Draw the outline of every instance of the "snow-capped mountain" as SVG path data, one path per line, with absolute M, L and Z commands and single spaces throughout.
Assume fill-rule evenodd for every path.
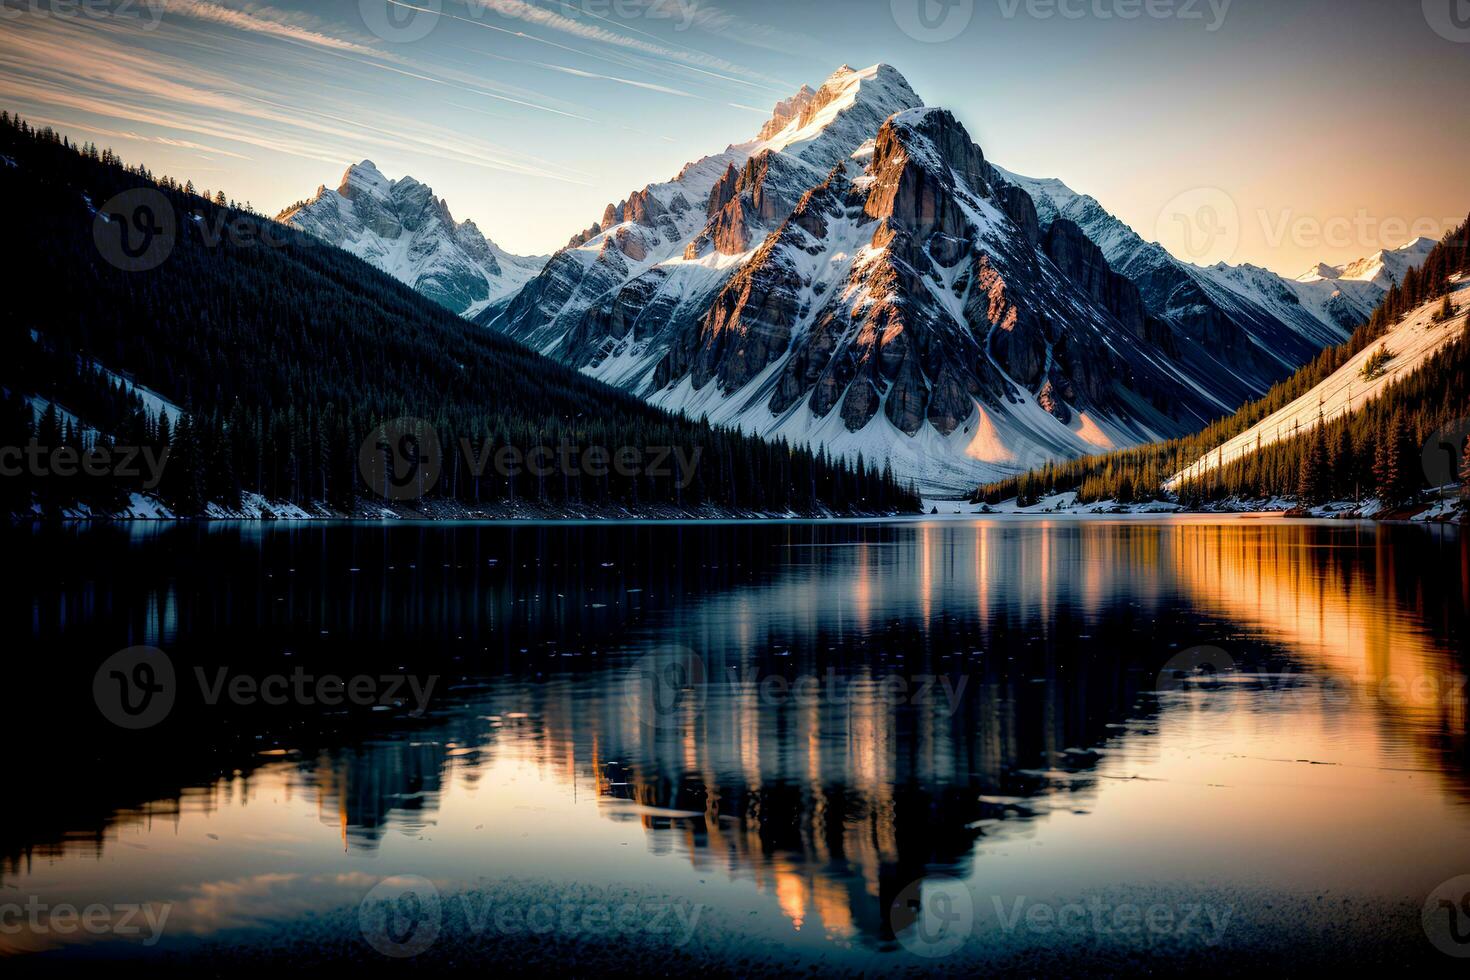
M 1200 426 L 1220 409 L 1152 347 L 1136 288 L 1109 270 L 1095 246 L 1064 222 L 1040 237 L 1034 212 L 1024 198 L 1003 199 L 989 182 L 983 153 L 954 118 L 944 110 L 917 108 L 892 115 L 852 161 L 833 168 L 726 283 L 690 330 L 681 331 L 656 365 L 647 398 L 661 406 L 852 456 L 886 460 L 933 492 L 964 488 L 980 476 Z
M 1337 283 L 1359 282 L 1370 283 L 1385 292 L 1391 287 L 1402 283 L 1404 276 L 1410 268 L 1420 268 L 1436 244 L 1432 239 L 1421 237 L 1395 249 L 1379 251 L 1370 256 L 1339 266 L 1321 263 L 1298 278 L 1297 282 L 1310 283 L 1329 281 Z
M 474 316 L 491 304 L 514 294 L 544 267 L 547 258 L 510 255 L 484 236 L 472 221 L 455 222 L 445 201 L 435 196 L 431 188 L 408 176 L 393 180 L 383 175 L 369 159 L 348 167 L 335 191 L 322 186 L 311 199 L 280 214 L 276 219 L 310 233 L 365 260 L 446 307 L 465 316 Z
M 645 392 L 652 368 L 673 337 L 699 317 L 724 281 L 790 213 L 804 193 L 873 137 L 888 115 L 922 104 L 901 74 L 882 64 L 858 73 L 844 65 L 815 92 L 807 87 L 780 104 L 757 138 L 688 164 L 674 179 L 633 192 L 625 201 L 608 205 L 599 221 L 575 237 L 507 307 L 487 309 L 479 320 L 610 382 Z
M 1280 296 L 1269 305 L 1252 294 L 1275 286 L 1184 265 L 1063 184 L 1017 177 L 992 166 L 950 113 L 926 108 L 896 69 L 882 64 L 859 72 L 843 66 L 815 90 L 806 87 L 779 105 L 755 138 L 689 164 L 673 180 L 636 191 L 575 238 L 513 300 L 488 308 L 477 320 L 660 406 L 871 461 L 886 460 L 928 493 L 967 492 L 977 483 L 1044 462 L 1194 431 L 1264 390 L 1347 332 Z

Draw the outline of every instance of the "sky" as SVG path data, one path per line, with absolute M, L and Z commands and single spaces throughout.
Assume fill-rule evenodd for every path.
M 1188 262 L 1251 262 L 1294 277 L 1321 262 L 1340 264 L 1421 235 L 1437 238 L 1470 212 L 1470 3 L 1461 0 L 564 0 L 0 0 L 0 106 L 79 139 L 113 147 L 126 159 L 274 213 L 339 181 L 347 164 L 369 158 L 388 176 L 413 175 L 499 244 L 522 255 L 552 252 L 629 192 L 673 176 L 685 163 L 755 136 L 775 102 L 847 65 L 890 63 L 928 104 L 950 108 L 993 162 L 1021 174 L 1061 178 Z

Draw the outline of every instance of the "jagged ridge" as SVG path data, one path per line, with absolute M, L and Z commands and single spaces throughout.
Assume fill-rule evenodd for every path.
M 282 213 L 276 220 L 308 232 L 365 260 L 455 312 L 473 317 L 488 305 L 512 295 L 533 278 L 546 261 L 545 257 L 525 257 L 509 254 L 484 236 L 471 220 L 456 223 L 445 200 L 435 196 L 431 188 L 408 176 L 393 181 L 382 174 L 370 159 L 349 167 L 336 190 L 320 187 L 311 199 Z

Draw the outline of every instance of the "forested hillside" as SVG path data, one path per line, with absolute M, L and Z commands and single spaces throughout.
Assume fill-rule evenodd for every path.
M 0 119 L 0 189 L 11 209 L 12 234 L 5 236 L 7 355 L 0 367 L 0 445 L 170 447 L 158 494 L 176 514 L 201 514 L 209 503 L 234 508 L 245 494 L 350 514 L 368 490 L 360 473 L 360 449 L 384 421 L 405 415 L 427 421 L 444 450 L 443 471 L 429 495 L 473 505 L 510 501 L 637 507 L 651 505 L 767 512 L 887 512 L 917 509 L 917 498 L 887 474 L 673 416 L 464 321 L 353 256 L 188 186 L 122 165 L 110 151 L 77 146 L 7 115 Z M 677 467 L 623 476 L 616 467 L 559 467 L 552 477 L 487 470 L 476 478 L 459 448 L 466 440 L 479 455 L 512 446 L 525 457 L 538 447 L 628 447 L 648 458 L 658 446 L 699 462 L 684 479 Z M 53 511 L 76 501 L 108 511 L 144 488 L 140 478 L 41 475 L 25 466 L 0 481 L 6 511 L 27 511 L 34 501 Z M 115 195 L 138 188 L 154 202 L 142 216 L 175 238 L 162 263 L 147 269 L 149 256 L 114 255 L 100 242 L 135 214 L 97 217 Z M 144 386 L 178 407 L 172 419 L 146 403 L 134 386 Z
M 1376 496 L 1389 506 L 1406 502 L 1427 485 L 1419 459 L 1421 446 L 1446 425 L 1470 417 L 1470 331 L 1467 292 L 1454 289 L 1470 271 L 1470 225 L 1467 221 L 1434 248 L 1421 270 L 1412 270 L 1346 343 L 1328 350 L 1265 396 L 1191 437 L 1056 464 L 979 488 L 974 501 L 992 503 L 1015 498 L 1025 506 L 1046 495 L 1076 491 L 1079 503 L 1112 500 L 1127 504 L 1176 496 L 1184 504 L 1198 504 L 1235 496 L 1254 500 L 1288 495 L 1306 503 Z M 1310 392 L 1416 312 L 1446 332 L 1446 344 L 1409 375 L 1388 386 L 1378 398 L 1338 417 L 1314 419 L 1281 441 L 1264 446 L 1165 490 L 1169 480 L 1216 449 Z M 1381 348 L 1366 358 L 1369 370 L 1378 355 L 1391 356 Z

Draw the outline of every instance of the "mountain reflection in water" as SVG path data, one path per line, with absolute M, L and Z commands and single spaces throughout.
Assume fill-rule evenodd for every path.
M 754 525 L 402 526 L 177 525 L 8 530 L 5 542 L 33 583 L 5 598 L 9 621 L 30 623 L 9 708 L 51 720 L 53 751 L 32 753 L 11 768 L 12 813 L 0 835 L 3 884 L 25 893 L 121 895 L 144 881 L 150 899 L 178 901 L 179 929 L 197 937 L 360 897 L 379 875 L 406 871 L 465 882 L 507 875 L 596 882 L 644 879 L 678 894 L 710 879 L 738 884 L 714 902 L 772 904 L 787 925 L 835 942 L 883 943 L 894 937 L 887 909 L 909 884 L 937 873 L 1042 894 L 1064 875 L 1105 884 L 1168 853 L 1198 876 L 1289 873 L 1273 861 L 1313 861 L 1312 839 L 1328 837 L 1339 851 L 1376 847 L 1343 886 L 1398 899 L 1448 876 L 1421 839 L 1469 840 L 1463 647 L 1470 574 L 1466 537 L 1453 530 L 1349 524 L 1187 520 Z M 209 706 L 187 691 L 195 668 L 413 675 L 438 678 L 428 714 Z M 111 652 L 142 642 L 165 650 L 185 680 L 177 709 L 153 731 L 111 730 L 91 702 L 91 674 Z M 1201 644 L 1220 649 L 1235 666 L 1217 680 L 1159 694 L 1161 668 Z M 1176 824 L 1153 823 L 1148 795 L 1190 792 L 1170 801 Z M 1372 819 L 1391 808 L 1404 833 L 1370 841 Z M 648 686 L 649 666 L 683 671 L 669 691 Z M 1064 854 L 1070 841 L 1082 857 L 1015 856 L 1042 843 Z M 1254 831 L 1279 835 L 1275 845 L 1239 843 Z M 1297 761 L 1331 764 L 1303 776 Z

